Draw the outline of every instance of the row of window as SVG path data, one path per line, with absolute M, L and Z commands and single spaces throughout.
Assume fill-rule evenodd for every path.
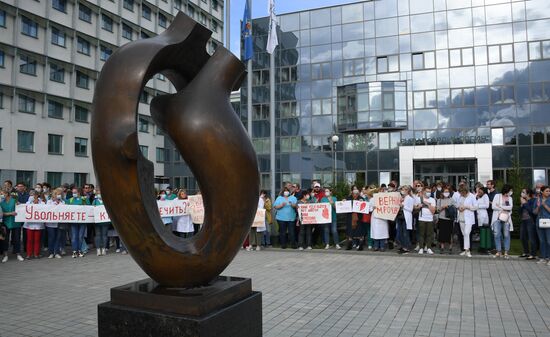
M 35 99 L 29 96 L 22 94 L 18 94 L 18 111 L 25 113 L 35 113 L 36 107 L 36 103 Z M 48 112 L 48 117 L 53 118 L 59 119 L 63 119 L 63 111 L 64 105 L 57 101 L 50 99 L 47 100 Z M 89 110 L 86 108 L 75 104 L 74 109 L 75 114 L 73 119 L 77 122 L 88 123 L 89 117 Z M 3 96 L 4 95 L 0 94 L 0 108 L 4 107 L 3 106 Z
M 20 55 L 20 60 L 19 69 L 20 73 L 35 76 L 37 75 L 37 61 L 31 57 L 27 55 Z M 50 80 L 56 82 L 65 83 L 65 71 L 64 67 L 54 63 L 50 63 L 50 72 L 49 76 Z M 78 70 L 75 71 L 76 74 L 75 81 L 76 86 L 83 89 L 89 89 L 89 83 L 90 79 L 88 75 Z M 4 67 L 4 53 L 0 50 L 0 67 Z
M 33 131 L 17 130 L 17 148 L 18 152 L 27 152 L 31 153 L 35 152 L 35 134 Z M 63 155 L 63 135 L 52 134 L 48 134 L 48 154 L 55 155 Z M 83 157 L 87 156 L 88 142 L 88 138 L 75 137 L 74 144 L 74 155 L 76 156 Z

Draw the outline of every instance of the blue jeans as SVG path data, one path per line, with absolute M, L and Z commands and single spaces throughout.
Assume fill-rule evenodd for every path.
M 534 256 L 536 255 L 537 247 L 537 237 L 536 228 L 535 224 L 531 218 L 526 220 L 522 220 L 521 223 L 520 233 L 520 237 L 522 244 L 523 250 L 523 254 L 528 254 Z
M 50 227 L 46 227 L 48 239 L 48 248 L 49 254 L 57 254 L 59 249 L 59 240 L 58 236 L 59 234 L 59 230 L 56 226 L 56 228 Z
M 499 253 L 502 248 L 502 241 L 504 241 L 504 251 L 510 251 L 510 226 L 509 222 L 504 223 L 498 219 L 493 225 L 493 231 L 495 238 L 495 243 L 496 249 Z
M 333 222 L 324 224 L 324 241 L 325 245 L 329 245 L 330 244 L 329 231 L 331 235 L 332 233 L 333 240 L 335 245 L 339 244 L 339 235 L 338 235 L 336 219 L 333 219 Z
M 97 223 L 99 224 L 95 224 L 95 244 L 96 248 L 104 248 L 108 249 L 107 244 L 107 235 L 109 227 L 109 223 Z
M 263 233 L 262 238 L 262 244 L 266 246 L 271 245 L 271 231 L 272 233 L 271 227 L 272 225 L 266 223 L 266 229 Z
M 286 248 L 287 244 L 287 239 L 286 234 L 288 230 L 288 235 L 291 246 L 295 246 L 295 231 L 294 224 L 295 226 L 295 221 L 287 221 L 277 220 L 279 227 L 280 243 L 282 248 Z
M 385 248 L 386 243 L 386 239 L 374 239 L 373 241 L 373 245 L 374 249 L 384 250 Z
M 538 219 L 537 221 L 537 230 L 540 243 L 540 258 L 545 259 L 550 259 L 550 228 L 539 228 L 538 225 Z
M 396 239 L 400 244 L 402 249 L 410 249 L 410 242 L 409 233 L 407 229 L 406 222 L 404 219 L 402 220 L 397 220 L 396 223 Z
M 71 224 L 71 241 L 73 252 L 80 251 L 81 251 L 82 243 L 84 241 L 84 237 L 86 230 L 87 225 L 84 222 L 83 224 L 75 223 L 76 224 Z
M 58 224 L 58 236 L 57 234 L 58 239 L 57 248 L 58 246 L 59 253 L 65 249 L 67 237 L 67 230 L 63 228 L 60 228 Z M 67 225 L 62 225 L 65 226 Z

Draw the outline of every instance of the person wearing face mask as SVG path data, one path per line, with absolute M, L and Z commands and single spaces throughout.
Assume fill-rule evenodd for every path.
M 400 209 L 396 218 L 396 241 L 399 243 L 400 247 L 398 251 L 399 254 L 408 254 L 410 250 L 410 234 L 413 228 L 413 213 L 415 201 L 411 194 L 411 187 L 407 185 L 400 187 L 400 193 L 402 198 L 401 205 Z
M 437 210 L 439 211 L 438 232 L 438 241 L 440 245 L 440 254 L 443 254 L 445 250 L 445 244 L 449 245 L 448 246 L 448 253 L 452 255 L 452 244 L 453 222 L 456 217 L 456 205 L 454 200 L 451 196 L 450 189 L 446 187 L 443 189 L 439 199 L 437 199 Z
M 286 249 L 289 241 L 292 248 L 296 248 L 295 236 L 296 210 L 297 201 L 296 197 L 290 195 L 288 188 L 284 187 L 280 194 L 273 203 L 273 207 L 277 210 L 276 215 L 276 219 L 279 226 L 280 243 L 282 249 Z M 287 233 L 288 231 L 288 242 L 287 237 Z
M 24 259 L 21 255 L 21 223 L 15 222 L 16 208 L 16 199 L 9 191 L 3 190 L 0 193 L 0 205 L 3 215 L 3 222 L 7 229 L 4 242 L 2 249 L 3 254 L 2 263 L 8 262 L 8 253 L 10 238 L 13 245 L 13 254 L 16 254 L 17 260 L 24 261 Z
M 418 252 L 420 254 L 426 253 L 431 255 L 434 252 L 430 249 L 433 242 L 434 232 L 433 228 L 434 224 L 434 216 L 436 209 L 436 204 L 435 199 L 431 197 L 431 187 L 425 187 L 423 191 L 423 195 L 421 197 L 421 209 L 419 215 L 419 224 L 418 228 L 419 232 L 419 246 L 420 248 Z
M 26 232 L 27 237 L 26 246 L 26 253 L 27 251 L 26 259 L 35 258 L 40 258 L 41 234 L 44 229 L 44 222 L 25 222 L 23 226 Z M 26 204 L 28 205 L 32 204 L 37 205 L 45 203 L 42 200 L 41 195 L 36 192 L 36 190 L 31 192 L 29 198 Z
M 369 204 L 370 222 L 370 227 L 369 236 L 372 240 L 373 244 L 373 251 L 379 251 L 383 252 L 386 250 L 387 242 L 389 238 L 389 225 L 388 220 L 376 217 L 373 211 L 376 211 L 375 200 L 373 197 L 374 193 L 378 193 L 378 189 L 371 185 L 367 190 L 367 196 Z
M 415 251 L 420 251 L 419 238 L 419 227 L 418 229 L 419 221 L 419 214 L 422 207 L 421 200 L 423 188 L 424 186 L 422 182 L 418 180 L 414 180 L 414 187 L 411 192 L 411 194 L 415 202 L 415 205 L 413 211 L 413 238 L 416 243 Z
M 166 200 L 173 200 L 177 198 L 177 196 L 174 192 L 170 187 L 167 187 L 165 191 L 166 193 Z
M 71 223 L 71 243 L 73 252 L 72 255 L 73 258 L 80 257 L 84 257 L 84 252 L 82 248 L 84 240 L 86 233 L 87 223 Z M 78 188 L 72 188 L 72 197 L 68 199 L 67 205 L 90 205 L 89 199 L 82 197 L 81 192 Z
M 170 200 L 174 200 L 171 196 L 172 192 L 170 188 L 166 188 L 168 189 L 162 190 L 159 193 L 158 200 L 163 201 Z M 163 223 L 166 227 L 170 227 L 170 231 L 172 231 L 173 218 L 171 217 L 162 217 L 161 219 Z M 172 198 L 173 199 L 170 199 L 168 198 Z
M 508 252 L 510 248 L 510 233 L 513 229 L 512 216 L 513 202 L 512 195 L 513 193 L 511 185 L 505 184 L 502 188 L 501 193 L 495 195 L 492 205 L 493 210 L 492 219 L 492 228 L 495 241 L 496 250 L 495 259 L 501 256 L 502 247 L 504 244 L 504 259 L 509 259 Z
M 520 257 L 524 257 L 528 260 L 534 260 L 537 252 L 537 237 L 535 221 L 537 216 L 533 213 L 536 206 L 536 198 L 534 198 L 534 192 L 528 188 L 524 188 L 521 193 L 520 204 L 521 202 L 520 213 L 521 224 L 520 231 L 520 239 L 522 243 L 523 253 Z
M 339 242 L 339 237 L 337 229 L 337 223 L 336 204 L 337 198 L 332 195 L 332 190 L 329 188 L 325 188 L 324 192 L 324 196 L 321 200 L 320 203 L 330 203 L 332 210 L 332 216 L 331 223 L 324 224 L 324 237 L 325 249 L 330 249 L 330 244 L 329 233 L 332 235 L 335 248 L 337 249 L 341 249 Z
M 483 186 L 478 186 L 476 190 L 477 214 L 477 219 L 479 230 L 480 241 L 479 242 L 479 249 L 480 253 L 485 254 L 489 252 L 492 247 L 492 242 L 491 229 L 489 225 L 490 222 L 487 209 L 488 209 L 490 205 L 490 201 L 485 189 Z
M 346 246 L 346 250 L 350 250 L 354 247 L 358 250 L 363 250 L 364 240 L 364 235 L 361 239 L 360 236 L 359 238 L 362 225 L 361 221 L 363 213 L 348 213 L 346 224 L 346 233 L 347 239 Z M 351 194 L 345 199 L 351 202 L 356 200 L 365 201 L 360 195 L 361 193 L 359 189 L 356 185 L 353 185 L 351 189 Z
M 108 232 L 111 222 L 105 222 L 97 223 L 94 224 L 95 228 L 95 244 L 97 256 L 103 256 L 107 254 L 108 246 L 107 241 L 108 243 Z M 94 193 L 94 199 L 91 205 L 96 206 L 104 205 L 101 194 L 101 191 L 99 187 L 96 187 Z
M 60 240 L 59 238 L 60 232 L 58 223 L 45 223 L 47 234 L 48 259 L 57 258 L 63 258 L 60 254 L 60 249 L 59 244 Z M 65 203 L 62 197 L 63 192 L 61 188 L 58 188 L 53 191 L 50 199 L 45 202 L 49 205 L 61 205 Z
M 298 250 L 304 250 L 304 246 L 309 250 L 313 249 L 311 245 L 312 239 L 312 224 L 306 224 L 302 223 L 301 219 L 299 219 L 299 229 Z M 298 205 L 310 203 L 310 196 L 313 190 L 303 191 L 303 192 L 300 196 L 300 198 L 297 203 Z
M 463 247 L 464 251 L 460 253 L 461 256 L 472 257 L 470 250 L 470 236 L 472 228 L 475 223 L 475 212 L 477 205 L 475 197 L 473 196 L 465 186 L 461 186 L 458 191 L 460 196 L 458 199 L 458 221 L 463 239 Z
M 537 216 L 536 222 L 538 235 L 540 242 L 540 259 L 537 263 L 541 264 L 545 264 L 550 266 L 550 186 L 541 186 L 541 193 L 539 198 L 537 198 L 534 204 L 535 206 L 533 213 Z

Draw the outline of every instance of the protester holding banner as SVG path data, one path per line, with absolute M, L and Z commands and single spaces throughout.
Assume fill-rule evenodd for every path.
M 355 247 L 358 250 L 363 250 L 365 232 L 361 221 L 363 213 L 351 212 L 348 216 L 346 224 L 346 236 L 347 234 L 346 250 L 350 250 Z M 351 193 L 346 199 L 352 203 L 355 201 L 365 201 L 360 195 L 360 189 L 354 184 L 351 189 Z
M 304 250 L 304 242 L 305 240 L 306 249 L 311 250 L 312 248 L 311 244 L 312 238 L 312 224 L 305 223 L 300 215 L 299 220 L 299 224 L 300 228 L 299 233 L 299 237 L 298 250 Z M 310 196 L 312 193 L 312 189 L 302 192 L 300 200 L 298 200 L 297 204 L 302 205 L 310 203 Z
M 18 261 L 24 261 L 24 259 L 21 255 L 21 222 L 15 222 L 16 197 L 13 196 L 11 192 L 4 190 L 0 194 L 0 207 L 3 213 L 3 222 L 7 229 L 6 235 L 2 249 L 4 256 L 2 260 L 3 263 L 7 262 L 10 239 L 13 244 L 13 254 L 16 254 Z
M 445 244 L 449 245 L 448 246 L 448 253 L 451 254 L 452 252 L 452 241 L 453 223 L 456 217 L 456 207 L 455 200 L 451 196 L 451 191 L 449 187 L 445 187 L 442 192 L 440 196 L 441 198 L 437 199 L 437 210 L 439 211 L 438 232 L 438 241 L 440 245 L 440 253 L 443 254 L 445 249 Z
M 396 233 L 397 231 L 396 238 L 400 245 L 399 253 L 403 254 L 407 254 L 410 250 L 411 246 L 410 241 L 410 237 L 413 227 L 413 212 L 415 204 L 415 201 L 411 194 L 411 187 L 407 185 L 401 187 L 401 191 L 400 191 L 402 199 L 400 210 L 396 218 L 396 227 L 397 225 Z
M 332 219 L 331 223 L 324 224 L 324 237 L 325 249 L 330 249 L 329 231 L 333 238 L 334 246 L 337 249 L 341 249 L 339 242 L 339 237 L 337 229 L 337 217 L 336 206 L 337 198 L 332 195 L 332 190 L 329 188 L 325 188 L 324 193 L 324 197 L 319 201 L 322 203 L 329 203 L 332 208 Z
M 386 245 L 389 235 L 388 220 L 380 218 L 376 215 L 377 208 L 376 201 L 376 194 L 379 190 L 371 188 L 367 189 L 367 196 L 369 199 L 369 203 L 370 209 L 373 213 L 370 218 L 370 237 L 372 237 L 373 243 L 373 247 L 374 251 L 380 251 L 384 252 L 386 249 Z
M 71 223 L 71 242 L 73 251 L 72 256 L 74 258 L 79 257 L 83 257 L 84 255 L 82 248 L 83 243 L 87 225 L 86 223 Z M 81 194 L 79 189 L 75 187 L 72 190 L 72 197 L 68 200 L 67 204 L 72 205 L 89 205 L 89 199 L 81 197 Z
M 95 227 L 95 245 L 97 252 L 97 256 L 107 255 L 108 245 L 107 247 L 109 225 L 111 225 L 111 221 L 105 222 L 98 222 L 96 218 Z M 93 206 L 99 206 L 104 204 L 102 199 L 101 192 L 99 186 L 95 188 L 93 203 L 92 201 Z
M 60 236 L 59 224 L 55 222 L 49 223 L 45 223 L 48 240 L 47 239 L 48 252 L 49 253 L 48 257 L 49 259 L 56 258 L 61 258 L 60 252 L 59 241 L 60 243 L 59 234 Z M 46 203 L 49 205 L 60 205 L 66 203 L 63 199 L 63 190 L 60 188 L 56 188 L 51 194 L 51 198 Z
M 287 230 L 288 232 L 288 237 L 291 247 L 295 249 L 295 232 L 294 225 L 296 221 L 296 213 L 297 201 L 296 197 L 290 195 L 288 188 L 284 187 L 272 206 L 277 210 L 276 219 L 279 225 L 279 231 L 281 248 L 286 249 L 287 247 Z
M 190 214 L 186 214 L 179 216 L 173 217 L 173 221 L 172 228 L 175 235 L 180 237 L 189 238 L 194 235 L 194 229 L 192 220 Z M 185 189 L 181 189 L 178 191 L 177 198 L 179 200 L 187 200 L 188 198 L 187 193 Z M 172 200 L 174 199 L 169 199 Z
M 25 230 L 27 239 L 26 244 L 26 259 L 35 258 L 40 258 L 41 234 L 44 229 L 44 222 L 25 222 L 23 226 Z M 35 190 L 31 190 L 27 203 L 27 205 L 32 204 L 36 205 L 43 204 L 42 196 Z

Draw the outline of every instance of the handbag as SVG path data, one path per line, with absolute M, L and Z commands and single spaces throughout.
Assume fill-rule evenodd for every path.
M 539 219 L 539 228 L 550 228 L 550 219 L 549 219 L 543 218 L 545 219 Z
M 502 211 L 502 213 L 501 211 L 498 217 L 498 221 L 499 220 L 506 223 L 507 221 L 508 223 L 509 217 L 510 216 L 508 212 L 506 212 Z

